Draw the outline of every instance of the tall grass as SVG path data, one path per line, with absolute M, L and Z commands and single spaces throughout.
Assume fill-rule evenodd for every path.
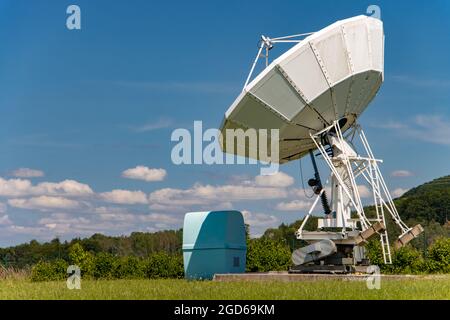
M 31 273 L 31 272 L 30 268 L 21 268 L 5 267 L 1 265 L 0 266 L 0 280 L 24 280 L 29 278 Z
M 0 281 L 0 299 L 136 299 L 162 299 L 201 300 L 216 299 L 220 300 L 233 299 L 260 299 L 264 300 L 277 299 L 289 300 L 330 299 L 450 299 L 450 276 L 443 276 L 437 277 L 428 276 L 417 279 L 393 280 L 382 280 L 380 290 L 369 290 L 364 281 L 350 281 L 328 280 L 297 282 L 237 282 L 189 281 L 178 279 L 144 280 L 81 280 L 81 290 L 68 290 L 65 281 L 51 282 L 32 282 L 28 280 L 9 279 Z

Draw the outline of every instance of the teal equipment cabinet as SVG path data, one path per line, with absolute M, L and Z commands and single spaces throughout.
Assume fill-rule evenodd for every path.
M 245 272 L 246 260 L 246 237 L 244 220 L 242 214 L 238 211 L 216 211 L 214 212 L 193 212 L 185 214 L 183 232 L 183 254 L 185 278 L 190 279 L 212 279 L 215 273 L 241 273 Z

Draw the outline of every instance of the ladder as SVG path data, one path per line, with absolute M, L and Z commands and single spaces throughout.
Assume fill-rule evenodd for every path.
M 374 205 L 376 210 L 377 221 L 382 222 L 385 227 L 386 225 L 384 212 L 383 201 L 381 195 L 379 173 L 378 167 L 376 161 L 371 160 L 368 167 L 369 169 L 369 176 L 372 181 L 374 201 Z M 391 252 L 388 237 L 387 228 L 383 229 L 385 230 L 379 232 L 380 234 L 380 242 L 382 249 L 383 259 L 385 264 L 392 264 Z

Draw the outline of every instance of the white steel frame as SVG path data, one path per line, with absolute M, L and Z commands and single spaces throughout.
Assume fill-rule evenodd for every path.
M 302 41 L 302 39 L 295 39 L 302 37 L 310 35 L 315 32 L 308 32 L 310 33 L 305 33 L 286 36 L 274 38 L 270 38 L 263 35 L 261 37 L 259 48 L 247 78 L 244 85 L 243 90 L 247 86 L 250 81 L 257 63 L 260 58 L 264 58 L 266 68 L 269 64 L 269 51 L 273 48 L 273 44 L 278 43 L 298 43 Z M 261 53 L 265 50 L 264 54 Z
M 390 214 L 393 220 L 400 229 L 402 233 L 399 238 L 411 230 L 401 219 L 384 180 L 378 165 L 382 160 L 375 158 L 361 126 L 354 124 L 349 132 L 344 138 L 337 120 L 332 125 L 316 133 L 310 135 L 321 155 L 331 171 L 331 176 L 335 177 L 339 184 L 340 190 L 342 190 L 350 200 L 351 205 L 358 215 L 358 219 L 362 231 L 368 229 L 374 222 L 382 222 L 386 229 L 385 214 L 386 211 Z M 358 136 L 364 148 L 366 156 L 359 156 L 349 155 L 344 151 L 339 159 L 329 156 L 322 142 L 321 136 L 328 133 L 331 129 L 341 145 L 348 144 L 353 145 L 352 141 L 355 136 Z M 367 182 L 371 190 L 376 213 L 376 218 L 372 219 L 367 218 L 362 203 L 356 179 L 361 176 L 365 182 Z M 388 264 L 392 263 L 391 253 L 387 231 L 379 232 L 383 255 L 384 263 Z M 298 239 L 304 239 L 306 234 L 303 229 L 307 221 L 311 215 L 325 189 L 323 189 L 317 197 L 296 233 Z M 346 168 L 346 177 L 339 173 L 334 164 L 337 161 L 341 161 Z M 345 179 L 350 182 L 350 187 L 345 183 Z M 341 233 L 346 234 L 345 225 Z M 334 202 L 339 199 L 333 199 Z

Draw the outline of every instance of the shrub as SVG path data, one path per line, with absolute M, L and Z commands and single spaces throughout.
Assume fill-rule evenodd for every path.
M 67 273 L 68 263 L 64 260 L 58 259 L 51 262 L 47 262 L 41 261 L 34 265 L 31 272 L 31 281 L 57 281 L 66 279 Z
M 288 247 L 281 243 L 265 237 L 257 239 L 249 239 L 247 247 L 247 265 L 246 269 L 250 272 L 285 271 L 291 264 L 291 253 Z
M 122 279 L 141 278 L 145 277 L 144 265 L 141 259 L 131 256 L 129 257 L 117 258 L 114 268 L 113 272 L 114 278 Z
M 371 264 L 379 266 L 381 269 L 384 264 L 384 261 L 382 252 L 382 248 L 379 240 L 377 239 L 373 239 L 368 242 L 365 248 L 366 248 L 367 252 L 367 256 L 369 259 Z
M 427 258 L 427 267 L 429 272 L 450 273 L 450 238 L 439 238 L 430 246 L 428 251 Z
M 76 244 L 70 248 L 69 258 L 71 264 L 79 266 L 83 277 L 91 277 L 97 279 L 126 279 L 155 278 L 183 278 L 184 273 L 182 256 L 168 254 L 164 252 L 156 253 L 145 259 L 132 256 L 124 257 L 115 257 L 108 253 L 100 253 L 94 256 L 90 253 L 85 251 L 80 245 Z M 49 262 L 38 262 L 32 269 L 32 281 L 53 281 L 66 279 L 68 263 L 62 259 Z
M 427 269 L 423 258 L 421 253 L 417 250 L 410 246 L 405 246 L 393 252 L 392 259 L 392 265 L 388 267 L 392 273 L 400 273 L 407 274 L 422 273 L 426 272 Z
M 101 252 L 95 256 L 94 263 L 93 273 L 93 277 L 97 279 L 112 279 L 114 276 L 114 270 L 117 259 L 112 255 L 108 253 Z
M 69 259 L 71 264 L 79 267 L 81 271 L 81 277 L 89 277 L 93 275 L 95 265 L 94 256 L 89 252 L 84 250 L 82 246 L 78 243 L 76 243 L 69 248 Z
M 384 263 L 381 245 L 379 239 L 373 239 L 366 245 L 367 255 L 371 264 L 379 266 L 383 273 L 393 273 L 412 274 L 423 273 L 427 271 L 426 263 L 420 251 L 408 245 L 397 250 L 391 249 L 392 264 L 388 265 Z
M 145 273 L 146 277 L 153 279 L 160 278 L 180 278 L 184 277 L 184 272 L 182 256 L 180 255 L 170 255 L 164 252 L 158 252 L 160 253 L 155 253 L 145 260 Z

